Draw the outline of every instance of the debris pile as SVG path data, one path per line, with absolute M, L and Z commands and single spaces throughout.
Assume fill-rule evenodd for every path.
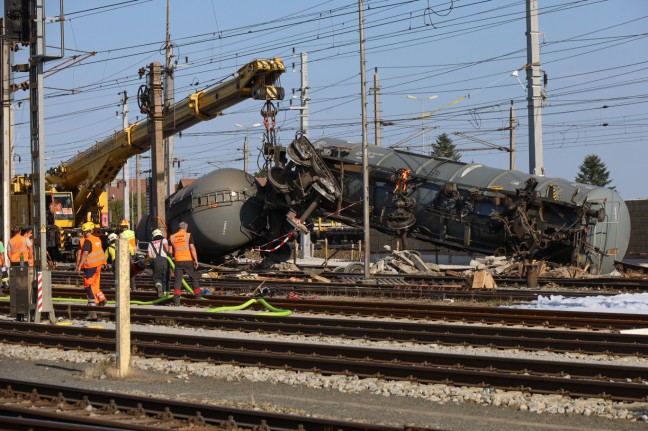
M 501 276 L 516 278 L 528 277 L 531 271 L 537 277 L 577 279 L 586 278 L 614 277 L 637 278 L 648 278 L 645 272 L 635 271 L 619 268 L 611 273 L 598 275 L 591 274 L 587 269 L 574 266 L 560 265 L 544 261 L 523 262 L 502 256 L 489 256 L 472 260 L 466 265 L 441 265 L 423 261 L 419 252 L 412 250 L 395 251 L 388 249 L 389 255 L 373 263 L 370 268 L 370 274 L 418 274 L 436 276 L 446 276 L 465 277 L 474 288 L 474 280 L 486 280 L 477 282 L 487 288 L 491 284 L 488 279 L 483 273 L 488 273 L 490 277 Z M 335 270 L 335 272 L 356 273 L 364 272 L 362 263 L 355 262 Z
M 370 269 L 370 273 L 375 274 L 412 274 L 419 273 L 433 275 L 443 275 L 440 266 L 432 263 L 427 263 L 423 261 L 419 252 L 410 250 L 396 251 L 391 250 L 391 254 L 371 265 Z

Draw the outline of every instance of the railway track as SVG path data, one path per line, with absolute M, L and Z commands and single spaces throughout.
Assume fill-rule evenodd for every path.
M 201 285 L 216 290 L 228 290 L 243 293 L 252 291 L 262 284 L 272 290 L 283 292 L 297 291 L 305 294 L 330 295 L 335 296 L 342 295 L 360 297 L 421 298 L 432 298 L 447 297 L 477 300 L 487 300 L 500 297 L 507 297 L 522 300 L 533 300 L 540 294 L 545 295 L 560 294 L 574 296 L 608 295 L 623 293 L 634 293 L 648 291 L 648 278 L 592 278 L 584 279 L 540 278 L 538 284 L 540 289 L 527 289 L 525 279 L 497 277 L 498 290 L 474 289 L 466 285 L 465 277 L 413 275 L 381 275 L 376 277 L 371 284 L 365 282 L 360 274 L 325 274 L 331 279 L 330 283 L 314 281 L 307 273 L 261 273 L 245 276 L 233 271 L 219 274 L 218 278 L 201 278 Z M 52 283 L 59 285 L 79 285 L 82 279 L 71 271 L 52 271 Z M 152 277 L 146 272 L 137 276 L 138 288 L 153 289 Z M 110 273 L 103 273 L 102 278 L 104 285 L 114 285 L 114 276 Z
M 384 301 L 348 301 L 313 299 L 301 299 L 269 298 L 273 307 L 298 312 L 322 315 L 338 315 L 354 317 L 409 319 L 469 324 L 493 324 L 509 326 L 517 325 L 526 327 L 535 326 L 546 328 L 581 329 L 615 331 L 648 327 L 648 316 L 638 314 L 573 312 L 567 311 L 484 307 L 458 304 L 440 305 L 422 302 Z M 197 306 L 209 311 L 220 307 L 239 306 L 251 297 L 227 295 L 206 295 L 200 301 L 189 298 L 183 298 L 183 302 L 187 305 Z M 62 301 L 71 298 L 81 300 L 85 299 L 85 294 L 81 289 L 71 288 L 56 288 L 53 295 Z M 130 299 L 145 302 L 158 300 L 155 292 L 133 292 Z M 114 291 L 104 291 L 108 300 L 114 300 Z M 68 308 L 57 305 L 57 309 L 62 310 L 64 316 Z
M 144 431 L 189 429 L 197 431 L 224 430 L 263 430 L 328 431 L 332 430 L 349 431 L 426 431 L 427 428 L 397 427 L 284 414 L 242 409 L 206 404 L 200 404 L 84 389 L 5 379 L 0 379 L 0 421 L 3 430 L 24 430 L 29 429 L 42 431 L 59 430 L 69 430 L 73 431 L 132 430 Z
M 135 324 L 192 328 L 253 333 L 303 336 L 332 337 L 379 342 L 402 342 L 433 345 L 508 349 L 601 355 L 648 357 L 648 336 L 629 334 L 502 327 L 475 325 L 459 325 L 405 322 L 401 321 L 377 321 L 354 319 L 306 317 L 272 318 L 247 314 L 220 314 L 163 308 L 131 308 L 130 321 Z M 57 315 L 75 319 L 85 319 L 92 308 L 85 306 L 69 306 L 60 304 L 55 307 Z M 116 321 L 115 308 L 107 307 L 102 310 L 109 321 Z M 9 313 L 8 305 L 0 304 L 0 313 Z
M 560 394 L 572 397 L 600 397 L 616 401 L 646 401 L 648 393 L 648 368 L 628 366 L 579 363 L 485 356 L 452 354 L 320 344 L 308 344 L 300 342 L 283 342 L 140 332 L 131 332 L 132 347 L 139 356 L 245 366 L 261 367 L 299 372 L 312 372 L 323 375 L 354 375 L 360 378 L 378 378 L 388 380 L 406 380 L 424 383 L 482 387 L 545 394 Z M 114 352 L 115 331 L 95 328 L 48 326 L 25 323 L 20 325 L 3 321 L 0 325 L 0 338 L 6 343 L 16 343 L 95 352 Z

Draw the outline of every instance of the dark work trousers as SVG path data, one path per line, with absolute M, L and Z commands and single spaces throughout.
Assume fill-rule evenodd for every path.
M 169 264 L 167 258 L 160 256 L 156 256 L 153 260 L 153 279 L 154 285 L 160 283 L 163 287 L 163 292 L 168 292 L 170 279 Z
M 131 277 L 130 278 L 130 288 L 131 290 L 135 290 L 137 289 L 136 280 L 136 275 L 134 267 L 135 261 L 135 256 L 131 254 L 130 261 L 130 273 Z
M 190 277 L 191 281 L 193 292 L 196 295 L 200 294 L 200 288 L 198 280 L 198 274 L 193 265 L 193 261 L 175 261 L 174 282 L 174 295 L 180 295 L 182 288 L 182 282 L 183 276 L 185 273 Z

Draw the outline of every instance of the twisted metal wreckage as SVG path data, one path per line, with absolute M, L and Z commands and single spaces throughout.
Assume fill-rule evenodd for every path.
M 614 269 L 614 261 L 623 259 L 629 242 L 630 226 L 628 209 L 618 194 L 610 189 L 493 168 L 474 163 L 469 164 L 374 146 L 368 146 L 370 223 L 372 228 L 400 237 L 406 248 L 407 238 L 415 238 L 448 248 L 486 255 L 502 255 L 521 260 L 542 260 L 574 265 L 593 273 L 608 273 Z M 325 216 L 348 225 L 362 227 L 362 145 L 338 139 L 322 138 L 313 143 L 300 134 L 285 148 L 276 143 L 275 120 L 278 112 L 271 101 L 284 99 L 284 89 L 275 85 L 285 68 L 280 58 L 255 60 L 243 66 L 230 78 L 206 90 L 195 93 L 166 110 L 162 119 L 166 136 L 216 117 L 226 109 L 248 99 L 266 101 L 262 113 L 266 130 L 262 154 L 268 181 L 264 185 L 243 171 L 229 168 L 213 171 L 166 199 L 166 222 L 173 233 L 181 220 L 188 221 L 202 259 L 213 259 L 245 248 L 261 247 L 276 260 L 287 259 L 287 240 L 296 230 L 309 231 L 305 222 L 311 216 Z M 48 198 L 68 203 L 66 208 L 52 213 L 55 240 L 51 248 L 72 260 L 78 243 L 78 226 L 89 220 L 107 226 L 105 186 L 113 180 L 129 158 L 150 149 L 151 118 L 114 134 L 47 172 Z M 25 208 L 32 197 L 27 177 L 15 177 L 12 208 Z M 140 92 L 150 93 L 145 85 Z
M 376 230 L 400 237 L 406 248 L 408 238 L 415 238 L 455 250 L 460 250 L 475 254 L 508 256 L 517 260 L 541 260 L 576 266 L 595 274 L 613 272 L 615 261 L 623 258 L 629 241 L 630 221 L 626 205 L 614 190 L 571 182 L 563 179 L 540 177 L 513 171 L 492 168 L 476 163 L 466 163 L 369 145 L 368 154 L 370 174 L 370 225 Z M 306 221 L 312 216 L 324 216 L 351 226 L 362 226 L 362 145 L 337 139 L 323 138 L 311 143 L 304 135 L 299 135 L 285 148 L 275 145 L 273 139 L 265 139 L 263 151 L 268 182 L 263 185 L 253 177 L 237 169 L 223 169 L 212 172 L 168 198 L 167 219 L 172 226 L 181 219 L 188 220 L 194 231 L 197 244 L 211 258 L 242 249 L 262 245 L 263 250 L 272 251 L 278 261 L 288 257 L 286 239 L 296 231 L 308 232 Z

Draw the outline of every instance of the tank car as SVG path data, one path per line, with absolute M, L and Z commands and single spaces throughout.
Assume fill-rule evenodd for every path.
M 563 179 L 535 176 L 516 171 L 492 168 L 478 163 L 466 163 L 369 145 L 370 186 L 370 222 L 373 229 L 402 237 L 404 244 L 411 237 L 455 250 L 484 255 L 504 255 L 524 261 L 542 260 L 578 266 L 592 273 L 610 273 L 616 260 L 621 260 L 626 252 L 630 234 L 630 219 L 626 205 L 615 190 L 577 183 Z M 167 199 L 167 218 L 173 230 L 181 219 L 188 221 L 202 256 L 216 257 L 242 248 L 275 242 L 296 230 L 308 231 L 306 221 L 311 215 L 326 216 L 353 226 L 362 226 L 362 144 L 324 137 L 312 143 L 305 136 L 299 136 L 285 148 L 274 147 L 268 152 L 267 183 L 262 184 L 249 175 L 234 169 L 222 169 L 210 173 Z
M 581 184 L 564 179 L 536 176 L 513 170 L 496 169 L 479 163 L 466 163 L 369 145 L 371 225 L 378 230 L 414 237 L 452 249 L 487 255 L 498 254 L 529 260 L 545 260 L 559 263 L 576 265 L 593 273 L 608 273 L 614 270 L 614 261 L 622 259 L 626 252 L 630 236 L 630 221 L 628 209 L 618 193 L 609 188 Z M 313 143 L 327 164 L 341 180 L 343 205 L 362 199 L 361 175 L 357 168 L 362 159 L 362 145 L 334 139 L 321 139 Z M 360 220 L 361 206 L 352 206 L 345 218 Z

